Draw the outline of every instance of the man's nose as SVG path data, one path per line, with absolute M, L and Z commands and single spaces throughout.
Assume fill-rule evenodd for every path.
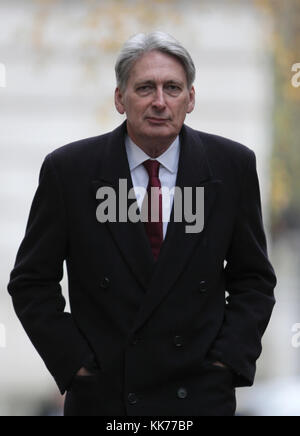
M 162 88 L 158 88 L 155 93 L 154 98 L 152 102 L 152 106 L 159 110 L 164 109 L 166 105 L 164 93 Z

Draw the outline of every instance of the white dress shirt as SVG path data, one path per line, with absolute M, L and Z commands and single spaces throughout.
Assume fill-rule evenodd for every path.
M 161 155 L 155 159 L 154 159 L 149 156 L 131 140 L 131 139 L 127 134 L 125 141 L 127 155 L 133 186 L 140 211 L 143 202 L 145 190 L 147 189 L 149 178 L 148 173 L 143 164 L 144 161 L 149 159 L 156 160 L 160 163 L 159 172 L 159 177 L 162 189 L 162 207 L 163 229 L 163 239 L 166 235 L 168 222 L 169 222 L 174 198 L 171 190 L 171 195 L 169 197 L 164 191 L 164 187 L 169 191 L 175 187 L 177 175 L 179 158 L 180 146 L 179 138 L 178 136 L 167 150 Z

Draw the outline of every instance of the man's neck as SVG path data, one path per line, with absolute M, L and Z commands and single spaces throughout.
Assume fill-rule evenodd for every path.
M 171 138 L 165 139 L 167 138 L 159 139 L 141 140 L 138 138 L 134 138 L 129 135 L 130 139 L 149 156 L 152 158 L 156 158 L 163 154 L 172 144 L 176 138 L 176 136 Z

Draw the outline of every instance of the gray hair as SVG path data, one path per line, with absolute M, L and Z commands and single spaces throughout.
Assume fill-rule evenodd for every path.
M 135 35 L 125 42 L 120 52 L 116 62 L 115 69 L 117 84 L 118 88 L 122 91 L 125 90 L 131 69 L 136 61 L 145 53 L 156 50 L 174 57 L 181 62 L 186 74 L 188 88 L 191 88 L 195 79 L 195 66 L 189 53 L 177 40 L 167 33 L 157 31 L 147 34 L 140 33 Z

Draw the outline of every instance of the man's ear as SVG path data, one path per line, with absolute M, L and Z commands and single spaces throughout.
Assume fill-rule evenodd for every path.
M 192 86 L 189 92 L 190 102 L 189 100 L 188 106 L 187 113 L 191 113 L 193 110 L 195 106 L 195 91 L 194 86 Z
M 119 88 L 117 87 L 115 91 L 115 106 L 117 110 L 120 114 L 124 114 L 125 112 L 125 110 L 123 102 L 123 95 Z

